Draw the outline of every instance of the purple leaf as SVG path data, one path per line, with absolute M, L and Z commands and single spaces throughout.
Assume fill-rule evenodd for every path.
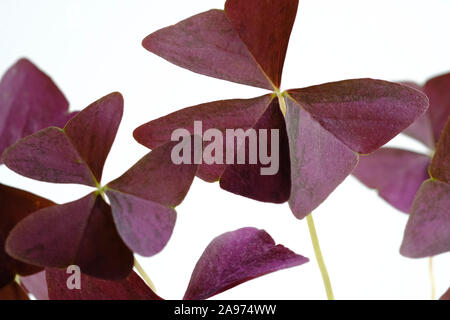
M 177 129 L 182 128 L 188 130 L 190 134 L 194 134 L 194 121 L 202 121 L 202 134 L 212 128 L 220 130 L 224 135 L 227 129 L 241 129 L 246 130 L 254 126 L 266 111 L 272 99 L 270 95 L 266 95 L 258 98 L 243 100 L 231 100 L 219 101 L 200 105 L 184 109 L 143 125 L 136 129 L 134 133 L 134 137 L 138 142 L 151 149 L 164 144 L 171 140 L 171 135 Z M 199 168 L 198 176 L 204 180 L 211 182 L 217 181 L 227 166 L 224 164 L 203 164 Z M 221 162 L 225 163 L 225 159 Z
M 420 187 L 425 180 L 429 179 L 428 168 L 430 164 L 430 159 L 428 156 L 405 150 L 389 148 L 383 148 L 368 156 L 362 156 L 358 165 L 352 174 L 363 183 L 370 188 L 377 189 L 381 197 L 396 208 L 408 214 L 415 196 Z
M 143 46 L 151 52 L 179 66 L 200 74 L 239 83 L 268 89 L 272 89 L 272 85 L 258 65 L 222 10 L 212 10 L 196 15 L 177 24 L 160 30 L 150 35 L 143 40 Z
M 46 276 L 49 296 L 51 300 L 163 300 L 156 295 L 133 270 L 126 279 L 119 281 L 111 281 L 98 279 L 81 273 L 81 289 L 70 290 L 67 286 L 67 281 L 69 276 L 64 270 L 52 269 L 46 269 Z
M 450 183 L 450 116 L 445 128 L 442 133 L 441 137 L 438 143 L 436 151 L 431 165 L 430 172 L 433 178 L 443 182 Z
M 279 148 L 272 155 L 272 163 L 268 165 L 262 165 L 260 157 L 256 164 L 250 164 L 250 154 L 255 151 L 250 151 L 250 139 L 246 138 L 245 146 L 241 146 L 245 152 L 246 157 L 245 164 L 239 164 L 235 155 L 234 165 L 229 165 L 220 179 L 220 188 L 236 194 L 260 201 L 276 203 L 285 203 L 289 198 L 291 185 L 290 176 L 290 166 L 289 147 L 285 121 L 280 109 L 277 99 L 274 99 L 267 110 L 253 128 L 258 135 L 256 139 L 257 145 L 257 154 L 260 155 L 262 145 L 266 146 L 266 151 L 272 150 L 272 146 L 276 144 Z M 274 171 L 266 175 L 262 175 L 261 168 L 272 166 Z M 267 129 L 267 139 L 262 139 L 258 134 L 261 129 Z M 278 130 L 278 141 L 271 141 L 271 135 L 273 130 Z M 274 159 L 278 156 L 278 162 Z M 275 160 L 278 164 L 273 164 Z
M 428 100 L 426 96 L 418 91 L 409 87 L 380 80 L 363 79 L 335 82 L 302 89 L 288 90 L 289 95 L 297 104 L 311 115 L 321 126 L 354 151 L 361 154 L 368 154 L 378 149 L 406 128 L 428 109 Z
M 296 17 L 298 6 L 298 0 L 279 0 L 275 1 L 247 0 L 227 0 L 225 7 L 226 14 L 237 32 L 259 65 L 277 89 L 280 87 L 284 62 L 291 32 Z
M 129 274 L 133 266 L 133 254 L 125 245 L 117 233 L 112 217 L 111 210 L 101 197 L 93 193 L 83 198 L 67 204 L 54 206 L 42 209 L 22 220 L 11 232 L 6 242 L 6 251 L 13 257 L 22 261 L 45 267 L 66 267 L 70 265 L 78 265 L 84 273 L 94 276 L 107 279 L 123 279 Z M 52 230 L 52 232 L 43 232 L 43 230 Z
M 106 192 L 111 202 L 114 219 L 121 237 L 132 250 L 144 256 L 152 256 L 161 251 L 170 239 L 175 225 L 176 213 L 173 208 L 181 203 L 186 195 L 194 179 L 198 166 L 194 164 L 187 164 L 175 165 L 171 158 L 171 152 L 176 143 L 171 142 L 155 149 L 147 155 L 121 177 L 107 185 Z
M 49 300 L 48 291 L 46 280 L 46 274 L 45 270 L 32 275 L 26 276 L 21 276 L 20 279 L 21 286 L 29 293 L 33 295 L 37 300 Z
M 124 174 L 119 178 L 107 185 L 107 189 L 113 189 L 125 193 L 166 206 L 174 207 L 179 205 L 183 200 L 188 192 L 197 171 L 197 165 L 193 164 L 183 164 L 177 165 L 172 161 L 171 154 L 173 147 L 178 143 L 170 142 L 155 149 L 145 156 Z
M 13 282 L 12 283 L 4 287 L 0 287 L 0 300 L 29 300 L 28 296 L 24 290 L 17 284 L 17 283 Z
M 108 190 L 107 194 L 111 202 L 112 210 L 115 222 L 119 233 L 129 248 L 140 255 L 149 257 L 158 253 L 165 247 L 171 236 L 176 222 L 176 213 L 174 209 L 161 205 L 157 203 L 127 194 L 112 190 Z
M 450 300 L 450 287 L 449 290 L 439 299 L 442 300 Z
M 276 245 L 272 238 L 265 231 L 252 228 L 246 228 L 221 235 L 212 241 L 199 260 L 194 270 L 187 290 L 183 299 L 190 300 L 196 300 L 207 299 L 229 289 L 249 280 L 280 270 L 300 265 L 310 261 L 302 256 L 298 255 L 281 245 Z
M 115 92 L 104 97 L 87 107 L 71 120 L 64 129 L 66 134 L 77 151 L 79 155 L 87 165 L 98 182 L 100 182 L 104 165 L 117 133 L 122 118 L 124 101 L 121 93 Z
M 90 170 L 77 151 L 71 140 L 67 136 L 62 129 L 54 127 L 50 127 L 20 140 L 15 144 L 7 149 L 3 154 L 3 161 L 8 168 L 24 176 L 29 178 L 47 182 L 60 183 L 78 183 L 90 186 L 96 186 L 94 178 Z
M 358 160 L 358 156 L 340 141 L 327 131 L 296 103 L 290 99 L 287 99 L 287 125 L 290 145 L 291 159 L 291 177 L 292 183 L 291 196 L 289 200 L 289 204 L 292 211 L 297 218 L 302 219 L 308 215 L 325 200 L 332 191 L 348 176 L 356 165 Z
M 53 125 L 59 126 L 65 122 L 68 118 L 68 103 L 64 96 L 51 79 L 29 61 L 25 59 L 21 59 L 6 72 L 0 83 L 0 112 L 2 115 L 0 118 L 0 154 L 9 146 L 13 144 L 19 139 L 42 129 Z
M 21 262 L 10 257 L 4 250 L 6 238 L 13 227 L 19 223 L 23 219 L 39 209 L 54 205 L 51 201 L 23 191 L 0 184 L 0 287 L 2 287 L 13 281 L 16 274 L 27 275 L 34 273 L 40 270 L 41 268 Z
M 424 90 L 430 100 L 430 107 L 429 112 L 430 118 L 432 125 L 433 133 L 435 141 L 439 139 L 447 121 L 450 116 L 450 73 L 446 74 L 429 80 L 425 85 Z
M 450 251 L 450 185 L 443 182 L 429 180 L 422 185 L 418 193 L 411 209 L 411 213 L 406 228 L 400 252 L 404 256 L 412 258 L 420 258 L 438 255 L 445 252 Z

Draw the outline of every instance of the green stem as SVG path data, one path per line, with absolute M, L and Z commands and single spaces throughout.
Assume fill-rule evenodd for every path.
M 312 214 L 307 216 L 307 221 L 310 234 L 315 254 L 317 262 L 319 266 L 322 277 L 326 292 L 328 300 L 334 300 L 333 292 L 330 280 L 328 273 L 322 254 L 314 222 Z
M 134 265 L 136 269 L 140 275 L 151 289 L 156 293 L 156 289 L 154 284 L 148 275 L 143 268 L 135 258 L 134 261 Z

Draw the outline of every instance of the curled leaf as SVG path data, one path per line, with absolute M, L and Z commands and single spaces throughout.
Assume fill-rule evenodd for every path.
M 300 265 L 310 261 L 302 256 L 298 255 L 281 245 L 276 245 L 273 239 L 265 231 L 252 228 L 245 228 L 232 232 L 226 233 L 214 239 L 206 249 L 197 263 L 192 275 L 188 288 L 183 299 L 190 300 L 196 300 L 207 299 L 222 292 L 249 280 L 280 270 Z

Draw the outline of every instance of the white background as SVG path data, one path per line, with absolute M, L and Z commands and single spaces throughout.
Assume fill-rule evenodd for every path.
M 185 107 L 220 99 L 249 98 L 265 94 L 262 90 L 201 76 L 175 66 L 141 48 L 141 41 L 149 33 L 211 8 L 223 8 L 223 0 L 168 0 L 162 1 L 64 0 L 0 0 L 0 70 L 1 74 L 20 57 L 26 56 L 51 75 L 70 101 L 72 110 L 78 110 L 112 91 L 121 91 L 125 98 L 125 113 L 119 133 L 105 167 L 104 184 L 120 175 L 148 151 L 133 140 L 131 131 L 141 124 Z M 302 0 L 288 51 L 283 80 L 283 89 L 294 88 L 350 78 L 369 77 L 390 80 L 411 80 L 422 82 L 434 75 L 450 71 L 450 0 L 376 0 Z M 217 184 L 208 184 L 197 179 L 185 201 L 177 210 L 179 214 L 174 234 L 165 250 L 157 256 L 141 260 L 156 285 L 159 294 L 165 298 L 178 299 L 182 297 L 194 266 L 207 244 L 215 237 L 225 232 L 248 226 L 266 229 L 279 242 L 312 260 L 306 265 L 272 274 L 243 284 L 216 297 L 224 299 L 323 299 L 325 295 L 309 238 L 306 222 L 295 219 L 287 206 L 260 203 L 233 195 L 221 190 Z M 395 210 L 350 176 L 314 214 L 323 251 L 337 299 L 429 299 L 430 295 L 427 259 L 413 260 L 401 257 L 398 252 L 407 216 Z M 46 184 L 19 177 L 3 166 L 0 170 L 0 182 L 32 191 L 60 203 L 75 200 L 86 194 L 88 187 Z M 435 258 L 438 296 L 450 286 L 450 254 Z M 391 144 L 425 152 L 424 147 L 407 138 L 397 137 Z

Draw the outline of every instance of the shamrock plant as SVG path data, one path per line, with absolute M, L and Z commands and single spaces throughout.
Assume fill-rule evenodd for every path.
M 223 234 L 212 241 L 206 249 L 196 265 L 184 297 L 185 300 L 201 300 L 206 299 L 247 281 L 276 271 L 300 265 L 309 262 L 307 258 L 296 254 L 281 245 L 276 245 L 273 239 L 265 231 L 252 228 L 245 228 Z M 161 300 L 161 298 L 157 295 L 133 271 L 125 280 L 115 281 L 102 280 L 82 274 L 81 279 L 82 287 L 78 290 L 70 290 L 67 286 L 67 274 L 65 270 L 51 269 L 45 269 L 45 278 L 40 274 L 34 283 L 25 280 L 25 286 L 31 293 L 44 299 L 48 298 L 54 300 L 102 300 L 106 299 L 121 300 Z M 44 293 L 41 288 L 45 288 Z
M 80 183 L 97 189 L 93 192 L 79 200 L 67 204 L 51 206 L 40 210 L 22 220 L 9 234 L 6 244 L 7 253 L 16 259 L 35 265 L 45 267 L 64 267 L 77 264 L 86 274 L 106 279 L 122 279 L 127 277 L 133 266 L 133 251 L 145 256 L 150 256 L 159 252 L 170 238 L 176 219 L 176 214 L 173 208 L 182 201 L 187 192 L 196 172 L 196 165 L 174 165 L 170 160 L 171 144 L 166 145 L 152 151 L 122 176 L 104 187 L 100 185 L 103 167 L 119 126 L 123 111 L 123 97 L 118 93 L 113 93 L 95 102 L 71 119 L 63 129 L 52 127 L 40 131 L 21 140 L 6 150 L 3 155 L 3 161 L 11 169 L 27 177 L 42 181 L 57 183 Z M 111 206 L 105 201 L 105 194 L 110 198 Z
M 202 122 L 202 132 L 214 128 L 224 132 L 228 129 L 258 129 L 279 130 L 279 140 L 276 148 L 271 148 L 276 141 L 268 140 L 269 148 L 279 153 L 279 169 L 275 175 L 262 175 L 260 169 L 268 165 L 261 161 L 251 164 L 231 164 L 216 154 L 227 154 L 229 145 L 224 150 L 219 147 L 204 150 L 215 154 L 215 162 L 200 164 L 197 176 L 208 182 L 220 181 L 221 189 L 259 201 L 278 203 L 288 202 L 293 213 L 299 219 L 307 218 L 316 252 L 327 289 L 328 297 L 333 297 L 327 273 L 321 257 L 311 212 L 320 205 L 339 184 L 350 174 L 357 164 L 359 155 L 372 153 L 406 128 L 425 112 L 428 106 L 428 99 L 424 94 L 410 87 L 380 80 L 364 79 L 349 80 L 284 91 L 280 89 L 285 56 L 298 5 L 298 0 L 261 1 L 257 0 L 227 0 L 224 10 L 212 10 L 196 15 L 177 24 L 154 32 L 143 40 L 143 46 L 151 52 L 179 66 L 204 75 L 270 90 L 267 95 L 253 99 L 218 101 L 184 109 L 146 124 L 135 130 L 134 136 L 138 142 L 152 149 L 170 141 L 175 130 L 183 128 L 193 135 L 196 122 Z M 242 147 L 249 155 L 249 144 L 241 140 L 233 152 Z M 259 140 L 258 149 L 264 148 L 263 143 Z

